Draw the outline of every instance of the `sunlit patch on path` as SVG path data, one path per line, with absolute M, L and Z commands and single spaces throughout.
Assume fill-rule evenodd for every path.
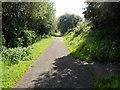
M 92 76 L 88 73 L 80 62 L 72 57 L 69 52 L 64 42 L 62 37 L 56 37 L 54 40 L 48 47 L 38 58 L 33 64 L 33 65 L 24 75 L 20 80 L 14 87 L 17 88 L 51 88 L 71 88 L 69 87 L 78 88 L 85 88 L 92 87 L 93 81 L 94 81 Z

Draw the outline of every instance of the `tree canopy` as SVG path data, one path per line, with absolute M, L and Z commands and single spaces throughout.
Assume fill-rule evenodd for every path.
M 55 27 L 55 9 L 53 7 L 53 3 L 51 2 L 3 2 L 2 5 L 3 11 L 2 18 L 3 20 L 2 24 L 3 34 L 5 38 L 5 44 L 8 48 L 9 47 L 26 46 L 36 40 L 35 37 L 41 35 L 50 33 Z M 30 42 L 26 44 L 25 42 Z M 30 38 L 31 35 L 31 40 Z
M 84 11 L 85 17 L 86 18 L 91 21 L 91 23 L 93 30 L 107 30 L 107 32 L 112 32 L 112 34 L 114 30 L 116 33 L 120 32 L 120 22 L 119 24 L 120 16 L 120 11 L 119 13 L 120 7 L 120 2 L 89 2 L 85 12 Z
M 76 27 L 78 22 L 82 21 L 82 18 L 80 16 L 72 14 L 67 14 L 67 13 L 59 17 L 58 22 L 58 29 L 62 32 L 60 33 L 64 33 L 70 28 Z

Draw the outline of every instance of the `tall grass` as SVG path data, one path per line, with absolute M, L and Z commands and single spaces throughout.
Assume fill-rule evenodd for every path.
M 69 31 L 65 34 L 64 38 L 65 42 L 68 47 L 68 48 L 73 56 L 76 58 L 78 58 L 82 60 L 91 61 L 110 62 L 118 61 L 120 57 L 120 47 L 118 41 L 111 35 L 107 35 L 106 32 L 98 30 L 98 31 L 91 30 L 90 27 L 91 26 L 83 25 L 79 25 L 78 27 L 68 30 Z
M 0 86 L 0 87 L 5 88 L 12 88 L 14 84 L 18 81 L 25 72 L 32 64 L 32 62 L 41 54 L 39 53 L 43 53 L 41 52 L 46 49 L 49 44 L 51 43 L 54 38 L 55 37 L 49 37 L 51 38 L 43 39 L 37 42 L 32 45 L 31 45 L 27 48 L 31 49 L 31 56 L 33 56 L 32 59 L 23 61 L 22 60 L 18 62 L 20 63 L 18 63 L 10 66 L 8 65 L 1 65 L 3 66 L 2 69 L 3 69 L 1 74 L 0 75 L 2 78 L 2 86 Z

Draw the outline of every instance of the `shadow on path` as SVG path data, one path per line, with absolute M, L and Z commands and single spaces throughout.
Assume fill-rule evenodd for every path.
M 53 63 L 53 69 L 52 67 L 51 71 L 44 73 L 43 73 L 40 75 L 39 76 L 37 79 L 38 80 L 33 80 L 32 82 L 34 83 L 34 87 L 31 88 L 88 88 L 92 87 L 93 84 L 93 80 L 94 81 L 92 76 L 88 73 L 80 62 L 79 60 L 75 60 L 71 55 L 67 55 L 67 56 L 62 57 L 55 60 L 55 63 Z
M 55 63 L 53 63 L 53 67 L 50 72 L 43 73 L 40 75 L 39 76 L 37 79 L 32 81 L 34 83 L 34 87 L 31 88 L 92 88 L 93 86 L 93 85 L 95 78 L 101 77 L 102 76 L 106 76 L 116 74 L 120 74 L 120 69 L 118 65 L 107 64 L 93 63 L 88 63 L 88 65 L 83 65 L 83 63 L 81 63 L 85 61 L 82 61 L 81 61 L 77 59 L 74 59 L 71 55 L 67 55 L 67 56 L 62 57 L 55 60 Z

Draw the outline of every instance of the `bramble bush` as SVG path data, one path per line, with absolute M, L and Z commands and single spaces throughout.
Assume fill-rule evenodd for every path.
M 29 55 L 31 55 L 31 49 L 29 48 L 23 47 L 25 48 L 20 47 L 16 47 L 18 48 L 9 48 L 3 51 L 2 52 L 2 59 L 5 64 L 10 65 L 19 63 L 19 61 L 22 61 L 29 60 L 33 57 Z

